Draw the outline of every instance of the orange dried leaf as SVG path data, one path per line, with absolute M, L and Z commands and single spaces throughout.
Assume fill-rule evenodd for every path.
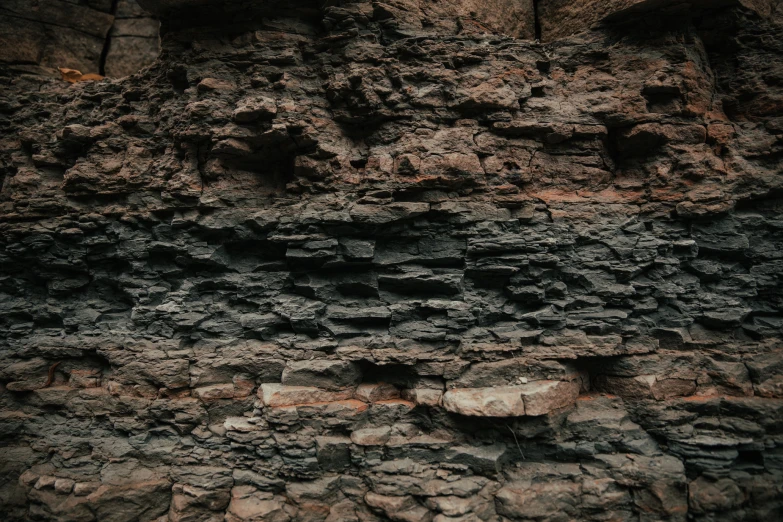
M 104 77 L 100 75 L 91 73 L 85 74 L 84 75 L 79 71 L 74 69 L 62 68 L 58 68 L 62 76 L 62 80 L 70 83 L 74 83 L 82 81 L 98 81 L 104 79 Z
M 78 82 L 82 75 L 80 71 L 72 69 L 64 68 L 58 68 L 62 76 L 62 80 L 72 83 Z

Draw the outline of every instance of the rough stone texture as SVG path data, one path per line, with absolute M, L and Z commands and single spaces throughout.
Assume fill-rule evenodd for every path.
M 114 77 L 126 76 L 153 62 L 160 51 L 159 21 L 141 9 L 135 0 L 4 0 L 0 6 L 0 66 L 17 74 L 32 74 L 59 77 L 58 68 L 74 69 L 86 74 L 99 74 Z
M 157 57 L 160 51 L 159 21 L 140 8 L 136 0 L 116 0 L 114 14 L 115 18 L 106 43 L 104 63 L 104 74 L 111 77 L 123 77 L 134 73 L 153 62 Z
M 599 0 L 538 0 L 536 4 L 540 35 L 543 40 L 549 41 L 582 32 L 595 25 L 621 23 L 627 20 L 635 21 L 651 12 L 663 13 L 671 17 L 689 17 L 698 18 L 703 13 L 729 7 L 738 7 L 754 15 L 767 18 L 773 16 L 780 5 L 780 0 Z
M 763 15 L 736 4 L 714 5 L 693 17 L 658 9 L 625 13 L 622 21 L 542 45 L 529 39 L 531 20 L 494 19 L 460 2 L 237 2 L 148 1 L 141 4 L 163 16 L 163 52 L 155 64 L 128 78 L 68 84 L 3 68 L 0 98 L 0 418 L 0 503 L 5 520 L 132 521 L 719 521 L 774 520 L 783 518 L 783 220 L 783 46 L 780 8 Z

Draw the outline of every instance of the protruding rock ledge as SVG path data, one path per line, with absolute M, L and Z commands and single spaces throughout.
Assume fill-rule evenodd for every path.
M 418 389 L 402 390 L 402 395 L 406 400 L 398 399 L 400 391 L 393 386 L 386 384 L 362 384 L 357 387 L 332 391 L 310 386 L 291 386 L 280 384 L 262 384 L 257 392 L 265 407 L 281 408 L 322 404 L 353 403 L 366 409 L 368 403 L 378 406 L 397 404 L 403 404 L 410 408 L 419 405 L 434 407 L 443 407 L 450 412 L 470 416 L 493 417 L 515 417 L 544 415 L 552 411 L 572 405 L 579 395 L 581 384 L 579 380 L 567 381 L 542 380 L 519 385 L 476 388 L 455 388 L 444 393 L 440 390 Z
M 266 406 L 273 407 L 293 406 L 303 404 L 311 404 L 325 402 L 333 402 L 351 399 L 353 396 L 353 389 L 338 391 L 329 391 L 314 387 L 304 386 L 289 386 L 278 384 L 262 384 L 259 390 L 258 394 Z
M 596 24 L 603 22 L 617 22 L 643 16 L 652 12 L 676 14 L 687 12 L 695 14 L 702 10 L 730 7 L 739 7 L 751 10 L 761 16 L 769 16 L 775 8 L 776 0 L 696 0 L 692 1 L 672 0 L 585 0 L 577 2 L 570 0 L 540 0 L 537 7 L 542 41 L 550 41 L 569 36 L 589 29 Z
M 443 2 L 421 2 L 410 0 L 396 0 L 381 2 L 362 0 L 338 6 L 328 6 L 323 9 L 328 25 L 339 25 L 347 18 L 353 20 L 370 18 L 401 35 L 410 36 L 426 34 L 451 35 L 461 33 L 482 33 L 499 34 L 528 39 L 534 38 L 535 28 L 534 0 L 451 0 Z M 140 0 L 139 4 L 154 15 L 178 21 L 183 18 L 204 18 L 213 13 L 212 22 L 216 19 L 228 19 L 238 12 L 257 14 L 263 16 L 274 12 L 297 10 L 301 12 L 313 11 L 318 4 L 301 1 L 281 1 L 248 2 L 244 0 Z
M 443 395 L 443 406 L 450 412 L 471 416 L 498 417 L 539 416 L 574 403 L 579 394 L 580 386 L 579 381 L 536 381 L 531 383 L 515 386 L 476 388 L 464 388 L 449 390 Z

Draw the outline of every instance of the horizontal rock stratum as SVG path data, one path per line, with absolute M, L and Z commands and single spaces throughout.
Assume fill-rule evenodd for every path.
M 579 382 L 557 381 L 539 381 L 523 385 L 480 388 L 460 388 L 447 391 L 443 397 L 443 405 L 448 411 L 464 415 L 490 417 L 515 417 L 527 415 L 534 416 L 547 414 L 555 410 L 573 405 L 580 391 L 580 386 Z
M 0 109 L 0 510 L 2 521 L 145 522 L 460 522 L 661 521 L 734 522 L 783 519 L 783 6 L 772 0 L 688 1 L 433 0 L 348 1 L 112 0 L 43 0 L 0 5 Z M 72 84 L 46 76 L 60 60 L 102 65 L 109 78 Z M 162 52 L 149 66 L 127 43 L 156 43 L 159 17 Z M 124 72 L 110 75 L 111 58 L 121 49 L 133 58 Z

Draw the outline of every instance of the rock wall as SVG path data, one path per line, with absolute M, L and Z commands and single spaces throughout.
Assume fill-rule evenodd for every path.
M 86 74 L 97 74 L 115 77 L 126 76 L 153 62 L 158 55 L 160 43 L 158 21 L 140 8 L 135 0 L 4 0 L 0 6 L 0 64 L 7 74 L 29 74 L 59 77 L 58 68 L 74 69 Z
M 71 84 L 2 70 L 0 150 L 0 504 L 6 520 L 99 521 L 742 521 L 783 519 L 783 176 L 783 12 L 778 4 L 759 10 L 748 2 L 708 2 L 670 11 L 672 2 L 608 2 L 607 12 L 547 37 L 545 29 L 582 3 L 414 1 L 371 2 L 144 0 L 139 3 L 163 20 L 163 53 L 153 65 L 128 78 Z

